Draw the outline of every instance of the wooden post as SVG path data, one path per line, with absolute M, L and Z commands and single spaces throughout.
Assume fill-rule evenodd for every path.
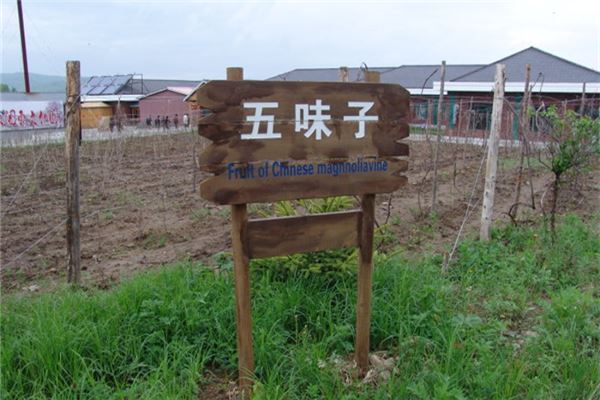
M 446 63 L 445 61 L 442 61 L 441 68 L 441 81 L 440 90 L 437 113 L 437 138 L 435 150 L 434 154 L 433 177 L 433 183 L 431 212 L 432 214 L 436 212 L 437 194 L 437 175 L 439 155 L 439 150 L 441 139 L 441 126 L 443 114 L 444 86 L 445 81 Z
M 583 83 L 583 84 L 581 100 L 579 112 L 579 113 L 582 117 L 584 115 L 585 107 L 586 88 L 586 82 Z
M 522 182 L 524 161 L 527 147 L 526 142 L 526 131 L 527 123 L 525 122 L 528 117 L 527 113 L 529 104 L 529 90 L 531 66 L 530 64 L 526 64 L 526 74 L 524 91 L 519 118 L 519 132 L 520 136 L 521 152 L 518 171 L 517 185 L 516 189 L 514 211 L 513 217 L 516 218 L 518 214 Z
M 429 135 L 430 125 L 432 121 L 432 108 L 433 104 L 431 99 L 427 99 L 427 111 L 425 129 L 425 138 L 429 149 L 430 155 L 431 157 L 433 154 L 433 150 L 432 152 L 430 137 Z
M 480 240 L 485 241 L 489 241 L 491 237 L 492 219 L 496 178 L 499 141 L 499 137 L 501 129 L 502 112 L 504 97 L 505 65 L 497 63 L 496 70 L 492 116 L 490 135 L 488 142 L 488 152 L 486 166 L 486 170 L 485 185 L 483 199 L 480 234 Z
M 238 354 L 239 383 L 242 399 L 250 399 L 252 394 L 252 384 L 254 372 L 251 307 L 249 261 L 246 238 L 248 218 L 246 204 L 231 205 L 232 233 L 232 243 L 234 263 L 236 310 L 237 344 Z M 228 80 L 243 80 L 243 68 L 229 67 L 226 72 Z
M 373 261 L 372 263 L 373 253 L 374 217 L 375 201 L 375 194 L 366 194 L 361 197 L 361 209 L 362 213 L 359 225 L 359 243 L 357 308 L 355 353 L 356 361 L 360 375 L 364 375 L 368 369 L 369 363 L 370 331 L 371 307 L 372 281 Z M 380 73 L 372 70 L 365 73 L 365 81 L 369 83 L 380 83 Z
M 339 80 L 342 82 L 348 82 L 349 78 L 348 66 L 342 66 L 340 67 L 339 68 Z
M 66 232 L 68 261 L 68 282 L 80 285 L 81 281 L 80 227 L 79 194 L 79 152 L 81 125 L 80 114 L 80 61 L 66 61 L 66 74 L 67 78 L 66 85 L 65 140 L 66 172 L 67 210 Z

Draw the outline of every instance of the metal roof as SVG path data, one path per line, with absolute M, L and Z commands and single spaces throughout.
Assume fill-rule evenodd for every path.
M 145 96 L 143 97 L 149 97 L 162 92 L 169 91 L 186 96 L 187 96 L 194 91 L 196 87 L 176 86 L 168 86 L 166 88 L 149 93 Z
M 446 82 L 494 82 L 495 66 L 499 62 L 506 65 L 507 82 L 524 82 L 525 64 L 531 64 L 532 68 L 531 75 L 532 82 L 543 79 L 544 84 L 555 83 L 589 83 L 600 82 L 600 72 L 577 64 L 543 51 L 534 47 L 531 47 L 489 64 L 452 64 L 446 65 Z M 433 89 L 439 91 L 439 87 L 433 82 L 440 83 L 440 65 L 403 65 L 398 67 L 380 67 L 371 69 L 381 72 L 381 82 L 399 84 L 406 88 L 413 94 L 431 94 Z M 339 68 L 313 68 L 311 69 L 297 69 L 269 78 L 269 80 L 321 81 L 339 81 Z M 349 81 L 356 81 L 360 68 L 349 68 Z M 564 91 L 558 87 L 553 90 Z
M 440 80 L 440 65 L 406 65 L 397 67 L 375 67 L 369 69 L 381 72 L 381 83 L 390 83 L 399 84 L 406 88 L 410 88 L 419 89 L 423 87 L 428 88 L 433 88 L 433 81 Z M 339 81 L 339 68 L 313 68 L 311 69 L 296 69 L 270 78 L 267 80 L 313 81 Z M 446 70 L 446 79 L 452 79 L 483 66 L 481 63 L 474 65 L 447 65 Z M 355 81 L 362 80 L 362 76 L 360 72 L 360 68 L 348 68 L 349 81 Z
M 199 80 L 181 80 L 159 79 L 148 79 L 134 78 L 119 90 L 117 94 L 151 94 L 165 89 L 168 87 L 195 87 L 203 81 Z
M 533 47 L 530 47 L 504 58 L 452 79 L 455 82 L 493 82 L 495 73 L 495 65 L 499 63 L 505 64 L 507 81 L 520 82 L 524 82 L 525 78 L 525 68 L 526 64 L 531 64 L 531 78 L 532 82 L 537 80 L 545 82 L 575 83 L 592 82 L 600 82 L 600 72 L 594 70 L 580 65 Z
M 418 89 L 425 88 L 433 89 L 433 82 L 441 80 L 441 65 L 405 65 L 381 74 L 381 82 L 399 84 L 406 88 Z M 483 66 L 483 65 L 451 65 L 446 65 L 446 80 L 451 80 L 459 76 Z
M 303 69 L 295 69 L 267 79 L 268 80 L 272 80 L 279 81 L 283 80 L 296 81 L 324 81 L 328 82 L 333 81 L 339 81 L 339 68 L 305 68 Z M 348 81 L 355 81 L 362 80 L 361 68 L 348 68 Z M 383 73 L 386 71 L 392 70 L 397 67 L 377 67 L 369 69 Z

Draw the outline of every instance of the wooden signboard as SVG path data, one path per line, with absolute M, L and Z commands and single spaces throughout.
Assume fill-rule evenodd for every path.
M 361 371 L 366 371 L 368 364 L 373 235 L 375 194 L 393 192 L 408 182 L 402 174 L 407 168 L 408 145 L 400 141 L 408 136 L 409 93 L 399 85 L 379 84 L 379 74 L 367 72 L 365 83 L 242 81 L 243 70 L 229 67 L 227 81 L 211 81 L 199 87 L 190 100 L 212 113 L 199 121 L 199 134 L 212 142 L 199 156 L 201 168 L 216 175 L 200 183 L 202 197 L 217 204 L 232 204 L 232 240 L 236 289 L 236 312 L 240 383 L 244 396 L 249 397 L 253 367 L 249 271 L 249 259 L 345 247 L 358 246 L 360 251 L 356 335 L 356 361 Z M 361 208 L 352 211 L 293 217 L 248 220 L 246 203 L 336 196 L 340 195 L 361 195 Z

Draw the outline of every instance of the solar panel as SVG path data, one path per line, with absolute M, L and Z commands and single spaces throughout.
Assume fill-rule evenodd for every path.
M 104 87 L 102 86 L 95 86 L 87 93 L 90 95 L 98 95 L 103 93 Z
M 86 83 L 82 85 L 81 90 L 82 95 L 111 95 L 115 94 L 132 79 L 133 75 L 117 75 L 115 76 L 95 76 L 90 78 Z
M 117 90 L 118 90 L 120 86 L 117 86 L 113 84 L 106 86 L 103 92 L 103 94 L 115 94 Z

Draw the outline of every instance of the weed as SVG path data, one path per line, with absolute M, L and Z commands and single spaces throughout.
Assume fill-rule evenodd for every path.
M 114 217 L 114 214 L 112 209 L 108 209 L 101 212 L 100 216 L 103 221 L 112 221 Z
M 219 217 L 226 220 L 230 219 L 231 213 L 231 208 L 229 207 L 220 207 L 217 213 Z
M 30 195 L 32 195 L 36 194 L 40 192 L 40 187 L 38 182 L 32 178 L 28 181 L 28 182 L 26 186 L 26 193 Z
M 163 232 L 150 232 L 143 237 L 142 244 L 143 249 L 156 249 L 165 247 L 169 239 L 169 233 Z
M 211 216 L 212 213 L 210 208 L 201 208 L 194 210 L 191 214 L 191 218 L 194 222 L 198 222 L 203 220 L 210 216 Z
M 125 191 L 120 191 L 117 193 L 116 200 L 117 204 L 121 206 L 125 206 L 130 205 L 141 207 L 143 205 L 143 201 L 140 197 L 135 194 L 131 192 Z

